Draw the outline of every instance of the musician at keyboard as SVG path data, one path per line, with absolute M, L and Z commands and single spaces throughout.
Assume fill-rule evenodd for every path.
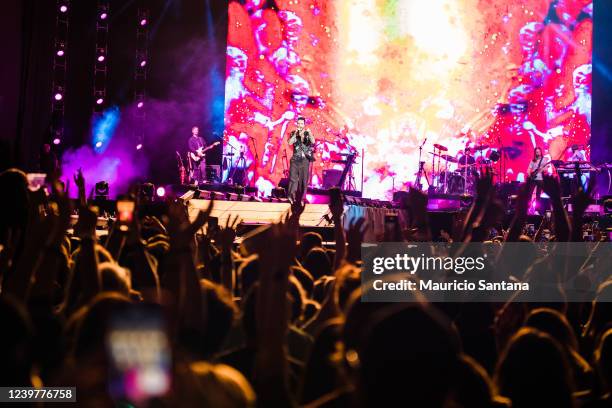
M 571 146 L 571 153 L 572 151 L 570 158 L 566 161 L 571 162 L 582 162 L 587 161 L 586 154 L 585 149 L 584 151 L 584 146 L 581 146 L 575 144 Z

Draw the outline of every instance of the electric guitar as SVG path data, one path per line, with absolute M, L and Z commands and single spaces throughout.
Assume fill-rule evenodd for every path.
M 549 159 L 548 161 L 541 163 L 535 170 L 531 172 L 529 177 L 531 181 L 534 181 L 539 173 L 551 163 L 551 162 Z
M 195 152 L 189 152 L 189 153 L 191 160 L 195 162 L 196 164 L 200 162 L 205 156 L 205 152 L 220 144 L 219 140 L 206 147 L 202 147 L 198 148 Z

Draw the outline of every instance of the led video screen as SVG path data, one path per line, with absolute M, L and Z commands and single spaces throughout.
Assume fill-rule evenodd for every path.
M 498 181 L 524 180 L 535 146 L 541 147 L 552 160 L 566 160 L 577 145 L 589 157 L 591 114 L 592 1 L 580 0 L 247 0 L 230 2 L 225 94 L 225 150 L 226 177 L 237 168 L 244 170 L 250 184 L 267 193 L 286 175 L 292 152 L 287 140 L 298 116 L 304 116 L 317 141 L 310 182 L 315 187 L 324 185 L 324 176 L 343 169 L 347 153 L 357 153 L 352 173 L 354 189 L 362 189 L 365 197 L 390 198 L 391 191 L 404 189 L 415 182 L 420 160 L 424 163 L 423 185 L 436 184 L 434 174 L 440 166 L 449 171 L 456 170 L 457 160 L 467 149 L 478 162 L 490 163 Z

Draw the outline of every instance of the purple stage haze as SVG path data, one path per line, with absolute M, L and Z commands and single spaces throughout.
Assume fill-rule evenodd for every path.
M 196 125 L 201 127 L 201 134 L 209 144 L 213 140 L 212 129 L 217 121 L 222 125 L 223 109 L 223 76 L 217 72 L 220 68 L 211 66 L 210 56 L 214 49 L 214 42 L 200 39 L 196 39 L 174 49 L 165 57 L 171 62 L 169 70 L 172 74 L 158 79 L 166 81 L 168 89 L 166 96 L 158 99 L 148 96 L 140 110 L 144 110 L 146 117 L 144 124 L 144 139 L 140 151 L 136 148 L 139 143 L 135 136 L 140 122 L 134 113 L 139 109 L 136 103 L 119 107 L 119 120 L 115 129 L 104 135 L 104 146 L 99 154 L 95 149 L 96 138 L 90 138 L 93 142 L 75 149 L 66 150 L 62 158 L 62 170 L 65 180 L 70 179 L 70 195 L 75 197 L 77 193 L 72 178 L 77 169 L 82 168 L 87 184 L 88 194 L 93 190 L 95 183 L 103 180 L 109 183 L 111 198 L 126 192 L 133 182 L 153 181 L 157 184 L 167 184 L 178 181 L 176 170 L 176 152 L 180 153 L 185 160 L 187 141 L 192 126 Z M 164 170 L 165 176 L 160 176 L 160 170 Z

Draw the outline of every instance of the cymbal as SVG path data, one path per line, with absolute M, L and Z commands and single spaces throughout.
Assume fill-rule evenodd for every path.
M 434 144 L 433 147 L 441 151 L 448 151 L 448 148 L 447 147 L 440 144 Z
M 442 154 L 441 157 L 442 158 L 447 161 L 449 162 L 456 163 L 457 161 L 457 159 L 453 156 L 446 154 Z

